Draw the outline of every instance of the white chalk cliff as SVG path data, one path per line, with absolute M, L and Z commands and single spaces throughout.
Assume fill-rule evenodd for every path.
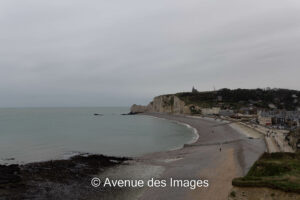
M 138 105 L 134 104 L 131 108 L 130 112 L 134 114 L 137 113 L 143 113 L 147 112 L 151 113 L 156 112 L 162 113 L 179 114 L 218 114 L 220 110 L 220 108 L 212 107 L 214 108 L 202 108 L 196 105 L 192 104 L 187 104 L 177 96 L 172 94 L 173 95 L 163 95 L 155 97 L 152 102 L 151 102 L 146 106 Z

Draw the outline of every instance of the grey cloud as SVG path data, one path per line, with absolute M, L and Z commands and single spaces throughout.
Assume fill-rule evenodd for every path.
M 296 0 L 249 0 L 245 1 L 235 0 L 219 1 L 215 0 L 167 1 L 145 1 L 135 0 L 123 1 L 119 0 L 113 1 L 96 0 L 84 1 L 75 0 L 45 1 L 32 0 L 22 1 L 12 0 L 8 1 L 0 0 L 0 106 L 96 106 L 129 105 L 133 103 L 147 103 L 154 95 L 190 90 L 193 85 L 200 90 L 210 90 L 215 86 L 219 88 L 227 87 L 232 88 L 243 87 L 247 88 L 266 87 L 281 87 L 300 89 L 298 78 L 300 71 L 299 65 L 300 37 L 300 3 Z

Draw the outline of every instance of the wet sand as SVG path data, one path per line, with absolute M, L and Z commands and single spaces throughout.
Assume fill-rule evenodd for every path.
M 232 187 L 231 182 L 233 178 L 245 175 L 251 166 L 266 149 L 263 138 L 248 138 L 249 134 L 244 134 L 233 128 L 225 122 L 212 119 L 179 115 L 173 115 L 153 113 L 148 115 L 176 121 L 188 124 L 198 130 L 199 138 L 195 143 L 188 145 L 181 149 L 171 151 L 148 154 L 136 159 L 139 162 L 155 166 L 162 166 L 164 170 L 160 177 L 162 179 L 176 178 L 177 179 L 205 179 L 209 180 L 209 187 L 192 190 L 188 188 L 173 188 L 169 187 L 163 188 L 146 188 L 139 199 L 145 200 L 162 199 L 172 199 L 177 200 L 187 199 L 191 200 L 196 199 L 205 199 L 220 200 L 227 199 L 229 192 Z

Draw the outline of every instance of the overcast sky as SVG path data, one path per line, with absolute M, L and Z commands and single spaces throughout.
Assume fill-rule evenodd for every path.
M 193 85 L 199 90 L 208 90 L 224 88 L 242 88 L 275 87 L 295 89 L 300 90 L 300 0 L 294 0 L 167 0 L 108 0 L 0 0 L 0 107 L 55 106 L 128 106 L 134 103 L 146 104 L 156 95 L 191 90 Z

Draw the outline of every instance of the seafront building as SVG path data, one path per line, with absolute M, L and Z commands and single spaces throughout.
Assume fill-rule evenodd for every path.
M 277 110 L 273 110 L 271 111 L 259 111 L 258 114 L 258 121 L 260 125 L 269 126 L 276 126 L 279 128 L 286 128 L 286 127 L 290 128 L 295 127 L 299 127 L 300 125 L 300 111 L 295 111 Z

